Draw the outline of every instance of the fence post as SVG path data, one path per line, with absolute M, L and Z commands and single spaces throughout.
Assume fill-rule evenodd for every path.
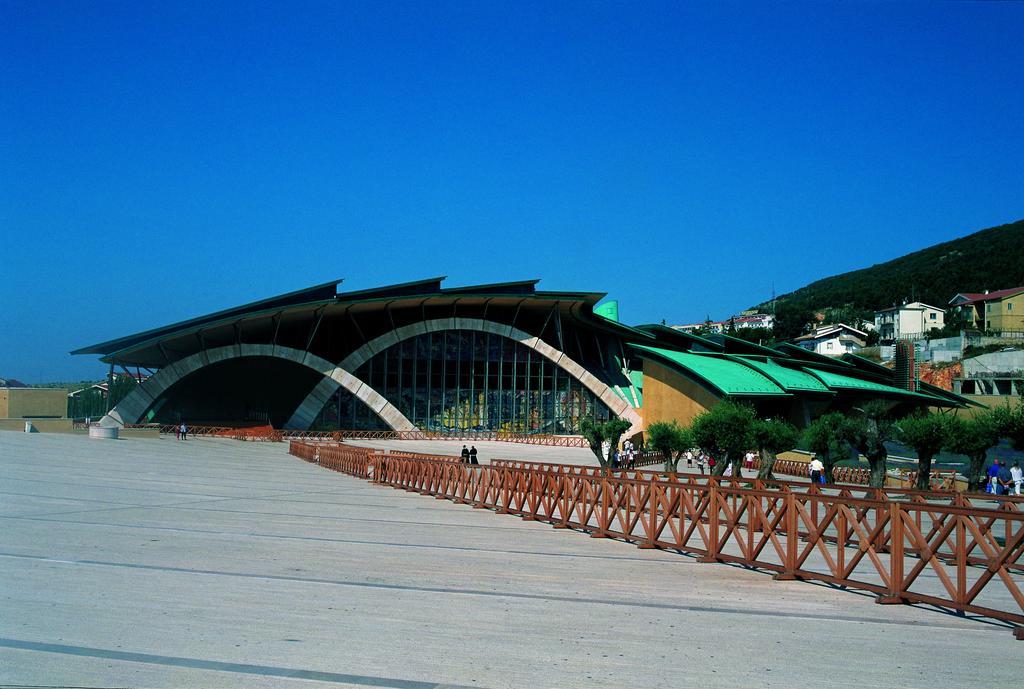
M 659 513 L 658 502 L 655 495 L 655 489 L 656 483 L 653 476 L 649 479 L 648 488 L 648 496 L 646 514 L 646 518 L 644 523 L 645 533 L 645 539 L 637 544 L 638 548 L 643 549 L 652 549 L 656 548 L 655 541 L 656 520 Z
M 902 510 L 899 503 L 891 502 L 888 507 L 889 511 L 890 547 L 889 551 L 890 559 L 889 584 L 887 593 L 876 598 L 876 604 L 896 604 L 903 603 L 902 592 L 904 573 L 904 526 L 902 520 Z
M 796 580 L 796 566 L 799 545 L 798 518 L 796 506 L 797 494 L 791 490 L 784 494 L 785 516 L 786 550 L 784 559 L 782 563 L 783 570 L 773 577 L 777 580 Z
M 709 496 L 709 524 L 707 550 L 705 556 L 698 558 L 698 562 L 717 562 L 719 549 L 719 514 L 720 510 L 719 503 L 718 481 L 713 477 L 708 480 Z
M 590 538 L 607 538 L 606 528 L 607 526 L 606 518 L 608 513 L 609 501 L 607 479 L 607 475 L 594 479 L 593 484 L 600 489 L 600 505 L 595 504 L 594 514 L 597 518 L 597 530 L 590 533 Z

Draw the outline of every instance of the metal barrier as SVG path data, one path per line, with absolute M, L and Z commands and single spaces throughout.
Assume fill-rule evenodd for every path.
M 589 532 L 592 537 L 612 537 L 635 543 L 642 548 L 661 548 L 696 554 L 704 562 L 726 562 L 773 572 L 780 579 L 812 580 L 872 592 L 880 603 L 925 603 L 958 612 L 976 614 L 1008 623 L 1018 639 L 1024 639 L 1024 570 L 1019 563 L 1024 552 L 1024 516 L 1021 499 L 986 499 L 995 507 L 975 508 L 963 494 L 850 486 L 823 487 L 806 483 L 688 476 L 632 470 L 614 472 L 591 467 L 496 460 L 489 466 L 395 456 L 371 450 L 343 447 L 330 468 L 383 484 L 567 528 Z M 309 461 L 318 446 L 293 441 L 290 452 Z

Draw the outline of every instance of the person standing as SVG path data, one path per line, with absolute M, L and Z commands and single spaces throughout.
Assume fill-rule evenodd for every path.
M 477 465 L 478 463 L 478 452 L 474 445 L 470 447 L 469 454 L 469 458 L 470 464 Z
M 704 453 L 699 451 L 696 456 L 697 465 L 699 469 L 701 475 L 705 475 L 705 467 L 707 462 L 707 458 Z
M 461 452 L 461 461 L 464 463 L 469 463 L 470 459 L 470 453 L 466 445 L 463 445 Z
M 814 484 L 820 484 L 824 470 L 824 466 L 816 454 L 809 464 L 809 470 L 811 482 Z
M 175 428 L 176 440 L 179 441 L 181 440 L 181 426 L 176 424 Z
M 999 495 L 1009 495 L 1013 487 L 1013 481 L 1012 474 L 1008 467 L 1005 458 L 999 461 L 999 470 L 997 476 L 999 484 Z
M 181 440 L 187 440 L 187 428 L 186 423 L 182 422 L 179 429 L 180 433 Z
M 1017 496 L 1021 495 L 1022 482 L 1024 484 L 1024 471 L 1021 469 L 1019 461 L 1015 461 L 1010 470 L 1011 478 L 1013 486 L 1013 494 Z
M 998 494 L 998 484 L 999 462 L 997 457 L 988 468 L 986 473 L 987 479 L 986 492 L 993 494 Z

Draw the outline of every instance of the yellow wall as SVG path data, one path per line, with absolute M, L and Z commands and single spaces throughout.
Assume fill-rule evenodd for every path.
M 0 388 L 0 418 L 21 418 L 44 417 L 67 418 L 67 390 L 63 389 L 33 388 Z
M 72 419 L 31 419 L 35 431 L 45 433 L 70 433 L 74 432 Z M 0 418 L 0 431 L 11 431 L 24 432 L 25 420 L 21 419 L 8 419 Z
M 644 428 L 655 422 L 676 420 L 683 425 L 688 425 L 693 418 L 715 405 L 720 399 L 698 384 L 650 360 L 645 360 L 644 366 L 643 405 L 641 411 Z
M 991 304 L 993 310 L 986 314 L 986 319 L 990 321 L 992 330 L 1009 331 L 1024 331 L 1024 293 Z

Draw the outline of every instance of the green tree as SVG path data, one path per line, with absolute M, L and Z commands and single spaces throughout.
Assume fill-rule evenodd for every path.
M 917 414 L 904 418 L 897 423 L 897 437 L 900 442 L 914 450 L 918 458 L 918 469 L 916 488 L 927 491 L 930 487 L 930 476 L 932 461 L 935 455 L 948 444 L 950 417 L 937 413 L 931 412 Z
M 887 474 L 887 463 L 888 451 L 884 443 L 894 439 L 895 431 L 895 424 L 888 412 L 888 405 L 879 399 L 865 404 L 856 410 L 857 414 L 847 418 L 843 428 L 844 439 L 853 447 L 867 458 L 870 472 L 870 486 L 875 487 L 884 487 Z
M 1013 448 L 1019 451 L 1024 451 L 1024 400 L 1020 400 L 1016 405 L 1010 406 L 997 407 L 993 412 L 995 422 L 1001 436 L 1009 439 Z
M 805 443 L 823 464 L 826 482 L 833 483 L 834 479 L 833 473 L 835 465 L 839 460 L 849 454 L 844 436 L 845 416 L 837 412 L 831 412 L 820 417 L 812 422 L 805 431 L 804 436 Z
M 756 419 L 751 430 L 753 445 L 758 451 L 761 459 L 758 479 L 774 479 L 773 468 L 778 454 L 792 449 L 796 447 L 800 438 L 800 434 L 796 427 L 781 419 L 774 418 L 766 420 Z
M 754 327 L 748 328 L 738 328 L 735 333 L 730 333 L 733 337 L 757 344 L 766 344 L 771 342 L 775 339 L 774 332 L 771 328 Z
M 618 446 L 621 436 L 632 426 L 629 422 L 618 418 L 614 418 L 604 422 L 597 422 L 590 418 L 585 418 L 581 423 L 581 433 L 587 440 L 590 448 L 597 458 L 601 467 L 608 468 L 612 466 L 615 452 Z M 603 452 L 603 443 L 607 443 L 607 453 Z
M 665 472 L 676 473 L 679 453 L 683 452 L 691 446 L 691 438 L 689 430 L 680 426 L 676 420 L 669 422 L 654 422 L 647 429 L 647 445 L 652 448 L 662 453 L 665 460 Z
M 989 449 L 997 445 L 1001 436 L 1000 420 L 996 412 L 988 410 L 977 413 L 972 418 L 952 417 L 949 424 L 947 447 L 952 452 L 966 456 L 968 460 L 968 491 L 978 491 L 983 489 L 983 478 L 982 473 Z
M 773 330 L 775 337 L 781 340 L 790 340 L 807 332 L 809 324 L 814 320 L 814 312 L 810 307 L 785 301 L 779 303 L 776 308 Z
M 756 416 L 752 407 L 725 400 L 696 417 L 691 428 L 694 444 L 717 459 L 713 472 L 714 475 L 722 475 L 728 463 L 732 465 L 732 476 L 741 477 L 742 455 L 753 446 L 752 431 Z

